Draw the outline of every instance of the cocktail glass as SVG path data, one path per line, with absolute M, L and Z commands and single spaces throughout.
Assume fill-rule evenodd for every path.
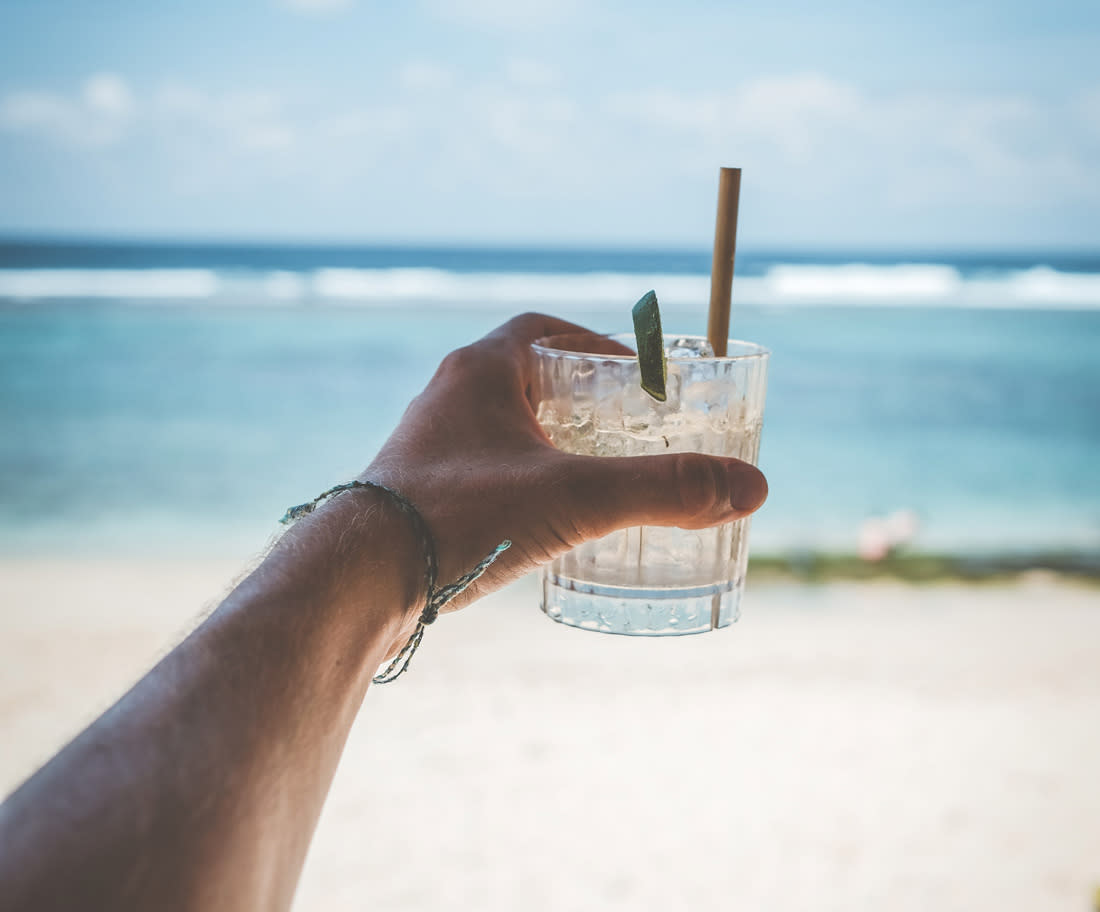
M 664 335 L 668 356 L 667 401 L 657 401 L 641 389 L 637 357 L 570 350 L 577 337 L 549 337 L 536 343 L 538 420 L 551 441 L 562 451 L 597 456 L 629 456 L 694 452 L 735 457 L 756 464 L 765 404 L 768 350 L 752 343 L 730 339 L 726 357 L 713 357 L 704 337 Z M 749 518 L 700 531 L 650 525 L 624 529 L 578 547 L 554 560 L 541 570 L 541 608 L 549 617 L 566 625 L 607 633 L 656 636 L 700 633 L 732 624 L 739 614 L 747 567 Z M 632 333 L 610 337 L 633 350 Z

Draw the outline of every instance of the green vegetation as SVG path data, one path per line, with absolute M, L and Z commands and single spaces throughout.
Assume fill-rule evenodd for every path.
M 1062 553 L 1023 555 L 943 555 L 899 552 L 878 561 L 867 561 L 855 555 L 805 552 L 783 555 L 751 556 L 749 565 L 753 581 L 765 579 L 785 579 L 806 582 L 893 580 L 916 583 L 961 582 L 1001 582 L 1014 580 L 1025 574 L 1039 571 L 1100 586 L 1100 554 Z

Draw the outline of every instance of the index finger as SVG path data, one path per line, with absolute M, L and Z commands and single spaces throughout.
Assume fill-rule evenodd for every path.
M 635 357 L 637 352 L 608 335 L 597 334 L 586 330 L 585 331 L 553 335 L 535 340 L 535 344 L 554 349 L 587 354 L 603 354 L 617 356 Z
M 509 320 L 474 344 L 474 348 L 479 349 L 486 355 L 491 351 L 495 357 L 503 356 L 522 388 L 528 387 L 533 376 L 534 356 L 531 343 L 550 336 L 568 338 L 575 340 L 592 340 L 589 347 L 577 341 L 578 350 L 607 343 L 606 337 L 574 323 L 539 313 L 526 313 Z
M 550 316 L 538 313 L 526 313 L 509 320 L 483 338 L 504 343 L 517 349 L 525 349 L 538 339 L 546 336 L 569 333 L 587 334 L 593 332 L 582 326 Z

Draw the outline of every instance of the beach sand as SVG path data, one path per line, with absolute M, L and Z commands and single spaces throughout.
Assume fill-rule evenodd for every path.
M 534 581 L 525 581 L 431 628 L 408 676 L 368 694 L 322 817 L 295 905 L 296 910 L 672 910 L 1089 910 L 1100 879 L 1100 591 L 1039 576 L 1011 586 L 832 584 L 750 586 L 740 624 L 699 638 L 652 640 L 602 636 L 556 626 L 536 611 Z M 238 569 L 229 563 L 42 560 L 0 563 L 0 787 L 6 793 L 170 647 L 229 584 Z

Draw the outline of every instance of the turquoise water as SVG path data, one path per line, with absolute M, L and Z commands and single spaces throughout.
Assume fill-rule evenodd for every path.
M 222 285 L 208 294 L 156 294 L 137 288 L 106 287 L 83 294 L 41 289 L 58 275 L 72 284 L 89 264 L 14 267 L 8 257 L 8 294 L 0 300 L 0 552 L 236 554 L 259 548 L 286 507 L 357 471 L 378 448 L 443 355 L 538 301 L 465 301 L 425 286 L 415 294 L 397 294 L 364 300 L 317 293 L 317 267 L 232 273 L 214 263 L 209 269 Z M 842 290 L 817 300 L 764 298 L 736 306 L 735 333 L 773 349 L 761 460 L 773 493 L 753 525 L 753 551 L 854 550 L 859 526 L 868 517 L 906 508 L 918 514 L 917 548 L 968 553 L 1100 550 L 1100 303 L 1015 302 L 1005 307 L 914 299 L 903 307 L 845 303 Z M 555 310 L 602 331 L 624 328 L 632 299 L 620 306 L 566 295 Z M 665 321 L 669 331 L 700 331 L 704 316 L 671 298 Z M 549 280 L 591 278 L 587 264 L 544 274 Z M 12 276 L 33 275 L 40 293 L 12 292 Z M 627 269 L 614 279 L 646 291 L 648 275 Z M 527 273 L 501 270 L 477 273 L 481 282 Z M 973 271 L 974 281 L 989 281 L 989 269 Z

